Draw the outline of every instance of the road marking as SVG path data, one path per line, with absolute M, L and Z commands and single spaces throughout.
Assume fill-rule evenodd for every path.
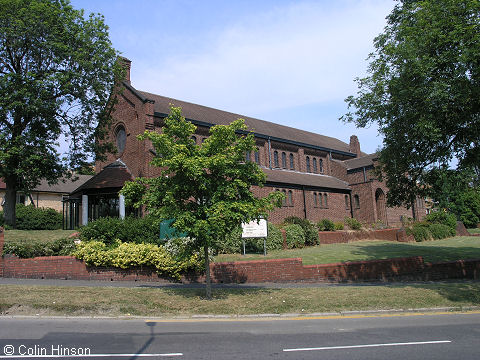
M 112 357 L 166 357 L 183 356 L 183 353 L 175 353 L 153 354 L 148 354 L 141 353 L 137 354 L 105 354 L 71 355 L 17 355 L 13 354 L 8 356 L 0 356 L 0 359 L 5 359 L 26 358 L 79 358 Z
M 284 352 L 311 351 L 322 350 L 350 349 L 358 348 L 381 347 L 397 346 L 418 345 L 433 344 L 437 344 L 452 343 L 448 340 L 442 340 L 440 341 L 433 341 L 415 342 L 395 343 L 373 344 L 356 345 L 344 346 L 321 347 L 313 348 L 305 348 L 287 349 L 283 349 Z
M 164 323 L 187 322 L 245 322 L 268 321 L 274 321 L 313 320 L 344 319 L 376 318 L 400 317 L 423 316 L 454 315 L 461 315 L 480 314 L 480 311 L 476 310 L 472 311 L 449 311 L 427 312 L 388 313 L 384 314 L 379 313 L 369 314 L 347 315 L 348 314 L 309 316 L 294 316 L 290 317 L 286 316 L 281 317 L 276 315 L 260 317 L 233 317 L 210 318 L 204 317 L 206 318 L 164 319 L 148 319 L 144 321 L 147 323 Z

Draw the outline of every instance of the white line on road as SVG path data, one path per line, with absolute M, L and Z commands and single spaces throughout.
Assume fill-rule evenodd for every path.
M 431 341 L 415 342 L 395 343 L 373 344 L 356 345 L 344 346 L 320 347 L 312 348 L 305 348 L 287 349 L 283 349 L 284 352 L 307 351 L 325 350 L 346 349 L 360 348 L 377 347 L 397 346 L 418 345 L 435 344 L 452 343 L 448 340 L 442 340 L 440 341 Z
M 107 357 L 164 357 L 183 356 L 183 353 L 175 353 L 153 354 L 146 354 L 141 353 L 137 354 L 99 354 L 77 355 L 18 355 L 0 356 L 0 359 L 6 359 L 27 358 L 84 358 Z

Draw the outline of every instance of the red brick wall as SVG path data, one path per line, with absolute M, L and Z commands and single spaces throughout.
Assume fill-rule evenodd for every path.
M 319 231 L 319 244 L 346 243 L 363 240 L 372 239 L 389 241 L 408 242 L 413 242 L 414 240 L 412 236 L 407 236 L 405 230 L 399 229 L 382 229 L 384 230 L 362 231 L 347 232 L 343 231 Z
M 215 263 L 211 264 L 212 281 L 216 283 L 248 283 L 271 282 L 289 282 L 296 281 L 319 282 L 376 281 L 402 280 L 478 279 L 480 272 L 480 260 L 464 260 L 434 264 L 424 263 L 422 257 L 411 257 L 380 260 L 352 262 L 317 265 L 303 265 L 301 258 Z M 81 261 L 69 256 L 47 257 L 42 257 L 30 259 L 22 259 L 12 256 L 6 256 L 3 262 L 3 276 L 15 278 L 74 279 L 86 280 L 143 281 L 167 282 L 170 280 L 160 277 L 149 269 L 140 269 L 126 270 L 111 268 L 88 267 Z M 204 281 L 204 276 L 188 275 L 181 280 L 185 283 Z

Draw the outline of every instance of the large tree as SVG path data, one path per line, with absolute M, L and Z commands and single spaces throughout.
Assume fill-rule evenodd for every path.
M 91 15 L 85 19 L 83 11 L 73 9 L 67 0 L 0 0 L 0 177 L 4 179 L 7 189 L 4 209 L 5 223 L 15 227 L 15 208 L 16 194 L 19 190 L 27 192 L 39 184 L 40 179 L 47 179 L 51 184 L 67 173 L 67 169 L 82 165 L 94 153 L 101 154 L 109 144 L 99 142 L 104 136 L 113 102 L 108 102 L 116 77 L 121 73 L 120 67 L 116 62 L 118 54 L 112 47 L 102 15 Z M 60 156 L 58 143 L 62 138 L 71 144 L 68 156 Z
M 245 161 L 245 154 L 256 150 L 253 134 L 246 135 L 246 126 L 241 118 L 228 125 L 218 125 L 211 128 L 209 137 L 200 145 L 196 145 L 192 138 L 197 127 L 182 116 L 180 108 L 172 107 L 170 115 L 165 119 L 165 125 L 161 133 L 147 131 L 140 139 L 152 141 L 155 152 L 152 164 L 162 169 L 160 176 L 155 178 L 138 178 L 133 182 L 126 183 L 122 191 L 128 203 L 132 203 L 137 207 L 145 205 L 149 212 L 161 219 L 175 219 L 172 225 L 179 233 L 186 233 L 191 240 L 191 249 L 203 251 L 204 255 L 206 276 L 206 296 L 211 299 L 211 286 L 209 260 L 209 249 L 215 248 L 225 237 L 242 223 L 265 217 L 275 204 L 280 206 L 284 195 L 279 192 L 274 192 L 263 198 L 256 197 L 251 190 L 252 185 L 263 186 L 266 176 L 255 162 Z
M 478 166 L 480 161 L 480 2 L 476 0 L 399 0 L 387 19 L 385 31 L 374 39 L 375 50 L 369 57 L 370 62 L 366 77 L 356 80 L 359 89 L 357 95 L 348 97 L 346 101 L 353 110 L 341 118 L 346 121 L 350 121 L 361 127 L 374 123 L 378 124 L 380 133 L 384 136 L 380 157 L 381 168 L 390 189 L 388 201 L 391 205 L 412 204 L 416 195 L 428 190 L 431 170 L 443 168 L 457 159 L 460 167 Z

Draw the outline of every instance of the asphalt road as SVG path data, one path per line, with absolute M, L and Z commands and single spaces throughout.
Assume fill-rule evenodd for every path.
M 235 320 L 146 320 L 77 319 L 0 318 L 0 358 L 54 358 L 70 358 L 63 355 L 76 353 L 78 359 L 157 359 L 162 358 L 195 359 L 395 359 L 480 359 L 480 313 L 466 313 L 462 314 L 417 315 L 409 316 L 402 315 L 362 317 L 358 316 L 325 318 L 269 320 L 265 319 Z M 7 356 L 13 351 L 14 356 Z

